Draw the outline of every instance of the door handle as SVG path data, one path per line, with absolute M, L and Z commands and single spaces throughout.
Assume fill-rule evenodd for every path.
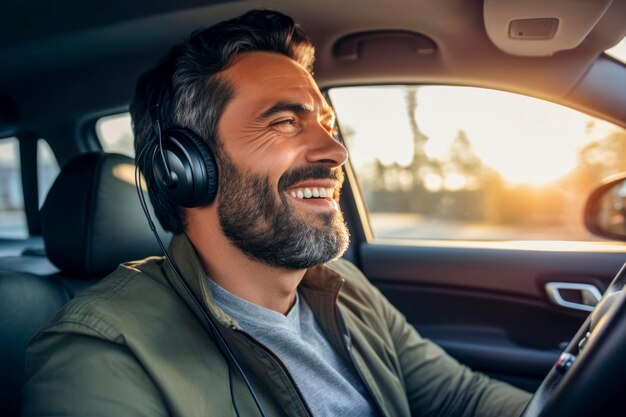
M 546 291 L 548 296 L 553 303 L 558 306 L 576 310 L 589 312 L 593 310 L 602 297 L 602 294 L 596 286 L 591 284 L 558 282 L 551 282 L 545 284 Z M 579 291 L 583 303 L 568 301 L 562 296 L 561 292 L 562 290 Z

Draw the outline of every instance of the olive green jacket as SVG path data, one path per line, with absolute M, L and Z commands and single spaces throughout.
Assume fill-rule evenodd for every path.
M 108 277 L 66 305 L 46 328 L 33 339 L 27 351 L 27 382 L 24 389 L 23 416 L 235 416 L 228 380 L 229 367 L 221 354 L 204 319 L 161 256 L 122 265 Z M 456 362 L 430 341 L 422 338 L 396 309 L 367 280 L 356 267 L 344 260 L 307 270 L 299 287 L 332 345 L 349 363 L 353 363 L 371 395 L 374 405 L 383 416 L 519 416 L 529 399 L 527 393 L 473 372 Z M 308 408 L 283 363 L 271 351 L 240 329 L 237 323 L 214 304 L 203 269 L 192 245 L 184 235 L 174 237 L 170 246 L 172 257 L 198 298 L 215 317 L 225 338 L 239 359 L 268 416 L 308 416 Z M 232 370 L 233 392 L 241 416 L 261 416 L 239 372 Z

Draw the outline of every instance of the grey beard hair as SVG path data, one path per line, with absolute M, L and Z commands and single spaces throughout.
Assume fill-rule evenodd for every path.
M 322 221 L 321 227 L 311 224 L 296 214 L 279 186 L 279 201 L 271 188 L 268 179 L 264 177 L 241 173 L 224 153 L 220 162 L 220 174 L 218 206 L 218 215 L 223 232 L 230 241 L 249 257 L 274 267 L 301 269 L 325 263 L 340 257 L 345 251 L 349 243 L 349 234 L 340 210 L 330 213 L 317 214 Z

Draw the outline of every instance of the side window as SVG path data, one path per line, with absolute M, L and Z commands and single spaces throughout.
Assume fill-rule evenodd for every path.
M 8 138 L 4 139 L 0 139 L 0 238 L 24 238 L 28 237 L 28 232 L 24 210 L 24 202 L 22 188 L 19 152 L 19 141 L 15 138 Z
M 37 166 L 38 188 L 38 198 L 39 208 L 42 206 L 49 190 L 60 171 L 60 168 L 56 159 L 48 143 L 44 140 L 40 139 L 37 144 Z
M 25 214 L 20 161 L 20 153 L 19 140 L 14 137 L 10 138 L 0 139 L 0 238 L 15 239 L 27 238 L 29 233 Z M 47 143 L 43 140 L 39 140 L 37 146 L 37 158 L 38 194 L 39 207 L 43 202 L 46 194 L 59 172 L 59 168 L 55 158 Z
M 515 94 L 478 88 L 445 86 L 378 86 L 333 88 L 329 92 L 369 214 L 372 230 L 376 238 L 393 238 L 466 240 L 595 240 L 584 228 L 582 220 L 583 207 L 587 196 L 600 180 L 611 174 L 626 170 L 626 132 L 623 128 L 556 104 Z
M 105 152 L 118 153 L 134 157 L 134 136 L 132 132 L 130 113 L 124 113 L 116 115 L 104 117 L 100 119 L 96 122 L 96 133 L 102 147 Z

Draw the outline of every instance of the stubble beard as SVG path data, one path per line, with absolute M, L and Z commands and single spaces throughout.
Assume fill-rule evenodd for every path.
M 349 243 L 349 233 L 340 210 L 308 214 L 306 218 L 297 214 L 284 191 L 284 190 L 299 180 L 310 178 L 333 178 L 341 182 L 344 176 L 338 167 L 335 171 L 322 166 L 313 166 L 300 168 L 284 175 L 279 183 L 278 192 L 274 191 L 270 185 L 269 178 L 241 172 L 226 155 L 222 154 L 219 159 L 219 198 L 217 210 L 221 228 L 226 238 L 250 258 L 274 267 L 293 269 L 304 269 L 331 261 L 341 256 L 345 251 Z

